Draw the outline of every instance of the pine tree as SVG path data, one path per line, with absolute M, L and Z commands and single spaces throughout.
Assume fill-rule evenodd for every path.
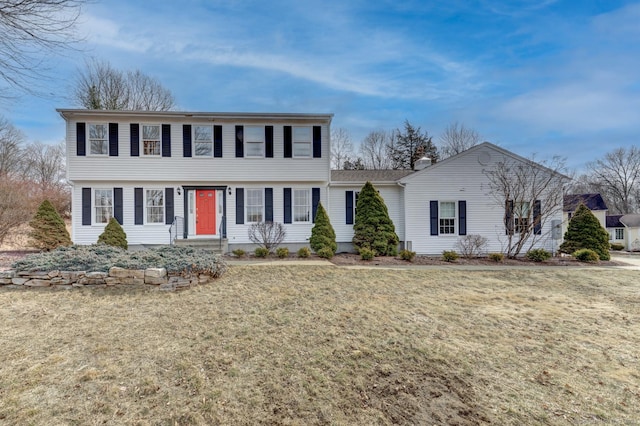
M 126 238 L 126 234 L 123 229 L 119 223 L 116 219 L 111 217 L 103 232 L 99 237 L 97 242 L 113 246 L 122 248 L 126 250 L 128 247 L 127 239 Z
M 564 241 L 560 247 L 560 251 L 571 254 L 580 249 L 590 249 L 596 252 L 601 260 L 610 260 L 609 247 L 609 234 L 601 225 L 597 218 L 593 214 L 584 204 L 580 204 L 576 210 L 568 225 L 568 228 L 564 236 Z
M 32 245 L 39 249 L 48 251 L 61 246 L 70 246 L 72 243 L 64 222 L 53 206 L 48 200 L 44 200 L 40 205 L 34 217 L 29 224 L 32 229 L 29 234 L 32 240 Z
M 422 132 L 420 127 L 415 127 L 407 121 L 404 122 L 404 131 L 396 130 L 393 143 L 388 147 L 389 155 L 391 156 L 393 169 L 407 169 L 412 170 L 415 162 L 424 156 L 428 157 L 435 163 L 439 157 L 437 148 L 432 141 L 432 137 L 428 135 L 428 132 Z
M 358 251 L 363 248 L 367 248 L 375 251 L 377 255 L 396 255 L 399 239 L 395 231 L 395 227 L 389 216 L 387 208 L 382 198 L 371 183 L 367 182 L 360 192 L 357 200 L 354 230 L 353 244 Z
M 315 222 L 311 232 L 310 243 L 311 248 L 316 252 L 318 252 L 323 248 L 327 247 L 335 254 L 337 249 L 336 236 L 334 229 L 331 224 L 328 216 L 324 207 L 319 202 L 316 213 Z

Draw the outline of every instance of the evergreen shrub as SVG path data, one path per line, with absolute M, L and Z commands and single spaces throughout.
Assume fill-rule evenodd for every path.
M 306 258 L 310 257 L 311 253 L 311 251 L 309 247 L 301 247 L 297 252 L 297 256 L 300 258 Z
M 595 251 L 598 255 L 600 260 L 610 260 L 609 247 L 609 233 L 603 228 L 598 220 L 588 208 L 584 204 L 580 204 L 576 210 L 568 225 L 567 231 L 565 232 L 564 241 L 560 246 L 560 251 L 569 254 L 573 253 L 580 249 L 586 248 Z
M 397 248 L 399 239 L 395 231 L 395 227 L 389 216 L 387 208 L 382 198 L 371 183 L 367 182 L 359 193 L 356 209 L 354 228 L 354 235 L 352 241 L 355 247 L 358 252 L 365 248 L 374 251 L 374 255 L 393 256 L 397 255 Z
M 264 258 L 268 256 L 270 252 L 269 249 L 263 247 L 259 247 L 255 249 L 254 253 L 255 257 Z
M 504 254 L 502 253 L 489 253 L 488 258 L 493 261 L 498 263 L 503 262 L 504 258 Z
M 128 245 L 126 235 L 122 227 L 116 219 L 111 217 L 103 232 L 99 237 L 97 242 L 100 243 L 125 249 L 128 249 Z
M 359 251 L 360 256 L 362 260 L 368 260 L 366 261 L 372 260 L 375 256 L 375 251 L 365 247 L 366 248 L 361 248 Z
M 456 251 L 450 250 L 452 251 L 448 251 L 444 250 L 442 254 L 443 258 L 446 262 L 452 262 L 456 261 L 459 257 L 458 253 Z
M 327 248 L 332 251 L 331 258 L 336 253 L 337 247 L 335 231 L 330 222 L 330 220 L 324 208 L 321 203 L 319 203 L 316 212 L 315 223 L 312 229 L 309 242 L 312 249 L 319 254 L 320 250 Z
M 285 247 L 279 247 L 276 251 L 276 256 L 277 254 L 278 258 L 287 258 L 289 255 L 289 249 Z
M 412 262 L 416 255 L 416 252 L 404 249 L 399 252 L 399 255 L 401 259 L 407 261 Z
M 551 257 L 551 253 L 544 249 L 538 248 L 540 249 L 535 249 L 529 250 L 526 254 L 526 258 L 532 261 L 537 262 L 542 262 L 549 259 Z
M 48 200 L 44 200 L 40 205 L 34 217 L 29 223 L 31 230 L 28 235 L 32 239 L 31 244 L 38 249 L 48 251 L 60 247 L 72 246 L 72 242 L 63 220 L 53 206 Z
M 598 253 L 592 250 L 588 249 L 580 249 L 573 253 L 573 256 L 578 260 L 582 262 L 593 263 L 598 263 L 600 259 Z

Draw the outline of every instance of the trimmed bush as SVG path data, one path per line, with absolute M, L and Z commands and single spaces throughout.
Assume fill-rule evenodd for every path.
M 448 262 L 452 262 L 456 261 L 459 257 L 458 253 L 456 251 L 450 250 L 452 251 L 448 251 L 444 250 L 442 254 L 443 258 L 444 261 Z
M 270 252 L 269 249 L 263 247 L 259 247 L 255 249 L 254 253 L 255 257 L 264 258 L 268 256 Z
M 287 258 L 289 255 L 289 249 L 285 247 L 281 247 L 276 250 L 276 254 L 278 257 L 279 258 Z
M 40 205 L 34 217 L 29 223 L 31 230 L 28 235 L 32 239 L 31 244 L 38 249 L 48 251 L 60 247 L 72 246 L 72 242 L 63 220 L 53 206 L 48 200 L 44 200 Z
M 322 248 L 316 252 L 319 257 L 327 259 L 331 259 L 334 255 L 334 251 L 329 247 L 324 247 Z
M 324 208 L 319 202 L 316 213 L 315 222 L 311 232 L 311 236 L 309 240 L 311 248 L 317 253 L 319 254 L 322 249 L 327 248 L 332 251 L 331 258 L 335 254 L 337 247 L 335 231 L 330 222 L 330 220 Z
M 526 258 L 532 261 L 537 262 L 542 262 L 547 260 L 551 257 L 551 253 L 546 250 L 542 249 L 531 249 L 533 250 L 529 250 L 526 254 Z
M 360 249 L 359 252 L 361 259 L 367 261 L 371 260 L 375 257 L 375 253 L 374 251 L 370 249 L 365 247 Z
M 411 262 L 415 258 L 416 254 L 414 251 L 410 251 L 405 249 L 399 252 L 400 259 Z
M 125 232 L 122 227 L 116 219 L 111 217 L 103 232 L 99 237 L 97 242 L 99 243 L 121 248 L 128 249 L 128 245 Z
M 488 258 L 493 261 L 499 263 L 504 261 L 504 254 L 502 253 L 489 253 Z
M 624 249 L 624 245 L 619 243 L 612 243 L 610 244 L 611 250 L 617 251 L 620 251 Z
M 170 273 L 206 273 L 216 277 L 222 275 L 226 270 L 226 264 L 221 257 L 213 254 L 209 251 L 187 247 L 162 247 L 133 252 L 129 252 L 117 247 L 100 244 L 99 245 L 62 247 L 51 251 L 29 255 L 23 259 L 14 263 L 12 267 L 18 271 L 47 271 L 51 270 L 108 272 L 111 267 L 115 266 L 130 269 L 141 269 L 163 267 Z
M 236 249 L 231 252 L 235 255 L 234 256 L 241 258 L 245 256 L 246 254 L 245 250 L 241 249 Z
M 306 258 L 310 257 L 311 253 L 311 251 L 309 247 L 301 247 L 297 252 L 297 256 L 300 258 Z
M 598 263 L 600 259 L 598 255 L 599 254 L 594 251 L 589 249 L 580 249 L 573 253 L 573 256 L 578 260 L 582 262 L 593 263 Z
M 374 251 L 374 254 L 385 256 L 396 256 L 399 239 L 395 231 L 395 227 L 389 216 L 387 208 L 382 198 L 371 183 L 367 182 L 362 189 L 359 194 L 357 202 L 354 228 L 354 235 L 352 241 L 354 246 L 359 253 L 361 249 L 367 248 Z
M 276 222 L 258 222 L 250 225 L 248 232 L 248 236 L 251 242 L 258 244 L 261 248 L 265 248 L 269 254 L 270 253 L 277 248 L 280 243 L 286 238 L 286 231 L 282 223 Z
M 560 246 L 560 251 L 569 254 L 573 253 L 580 249 L 586 248 L 595 251 L 598 255 L 600 260 L 610 260 L 609 247 L 609 233 L 603 228 L 598 220 L 588 208 L 584 204 L 580 204 L 576 210 L 568 225 L 568 228 L 564 236 L 564 241 Z

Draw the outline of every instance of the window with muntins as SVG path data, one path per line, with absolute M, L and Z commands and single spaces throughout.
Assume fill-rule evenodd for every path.
M 514 204 L 514 233 L 526 233 L 528 229 L 529 225 L 530 217 L 530 202 L 518 202 Z
M 311 157 L 312 153 L 312 127 L 293 127 L 293 157 Z
M 204 126 L 194 125 L 193 128 L 193 136 L 195 152 L 195 157 L 213 157 L 213 126 Z
M 148 156 L 161 156 L 161 125 L 142 125 L 142 135 L 143 155 Z
M 111 217 L 113 217 L 113 189 L 94 189 L 94 205 L 95 217 L 94 222 L 97 224 L 101 224 L 108 223 Z
M 108 148 L 109 148 L 107 136 L 107 124 L 89 124 L 89 135 L 90 155 L 108 155 Z
M 146 189 L 146 222 L 151 224 L 156 223 L 164 224 L 165 220 L 165 215 L 164 210 L 165 206 L 164 199 L 164 189 Z
M 303 223 L 311 221 L 311 193 L 310 189 L 294 189 L 293 194 L 293 202 L 294 222 Z
M 264 217 L 264 198 L 263 200 L 264 190 L 262 189 L 246 189 L 246 222 L 249 223 L 262 222 Z
M 456 202 L 440 202 L 439 211 L 440 211 L 439 220 L 439 234 L 455 234 L 456 232 L 455 226 L 456 216 Z
M 265 131 L 263 126 L 244 126 L 244 138 L 245 150 L 244 157 L 265 157 Z
M 615 239 L 618 240 L 623 240 L 624 238 L 624 228 L 616 228 L 615 231 Z

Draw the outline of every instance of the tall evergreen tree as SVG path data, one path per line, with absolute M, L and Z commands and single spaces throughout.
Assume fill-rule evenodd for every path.
M 404 124 L 404 131 L 397 129 L 394 136 L 394 140 L 388 149 L 392 162 L 392 169 L 407 169 L 412 170 L 415 162 L 424 156 L 428 157 L 435 163 L 439 157 L 436 145 L 432 142 L 432 138 L 426 131 L 422 132 L 420 127 L 414 127 L 407 119 Z
M 363 248 L 367 248 L 373 250 L 379 255 L 396 255 L 399 239 L 395 231 L 395 227 L 389 216 L 387 208 L 382 198 L 371 183 L 367 182 L 359 193 L 356 209 L 354 228 L 354 236 L 352 241 L 355 247 L 358 251 Z
M 331 224 L 329 217 L 321 203 L 319 203 L 317 208 L 315 222 L 311 232 L 310 243 L 311 248 L 316 252 L 326 247 L 330 249 L 334 255 L 337 249 L 336 236 L 334 229 Z
M 601 225 L 597 218 L 593 214 L 584 204 L 580 204 L 576 210 L 568 225 L 568 228 L 564 236 L 564 241 L 560 246 L 560 251 L 571 254 L 580 249 L 590 249 L 596 252 L 601 260 L 610 260 L 609 247 L 609 234 Z
M 29 224 L 32 229 L 29 235 L 32 239 L 32 245 L 39 249 L 48 251 L 61 246 L 70 246 L 72 243 L 64 222 L 53 206 L 48 200 L 44 200 L 40 205 L 34 217 Z

